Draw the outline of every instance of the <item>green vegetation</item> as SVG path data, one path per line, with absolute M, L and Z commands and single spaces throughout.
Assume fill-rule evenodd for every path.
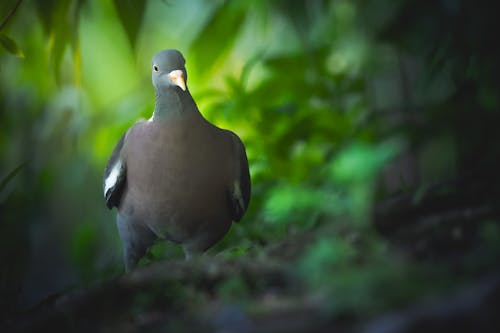
M 359 1 L 338 0 L 172 1 L 124 1 L 98 0 L 29 1 L 5 0 L 0 5 L 0 299 L 0 312 L 7 314 L 36 304 L 50 294 L 118 277 L 123 270 L 121 248 L 114 222 L 115 212 L 107 211 L 102 194 L 102 172 L 113 147 L 125 130 L 138 119 L 151 117 L 154 101 L 149 69 L 152 54 L 164 48 L 178 48 L 186 57 L 190 89 L 203 114 L 214 124 L 237 132 L 247 147 L 252 179 L 252 197 L 248 213 L 209 254 L 227 260 L 278 262 L 302 294 L 319 295 L 329 314 L 371 316 L 458 288 L 491 270 L 500 255 L 498 218 L 500 143 L 500 69 L 497 42 L 498 20 L 488 1 Z M 255 289 L 265 288 L 237 275 L 212 285 L 210 293 L 223 302 L 249 305 Z M 157 244 L 142 264 L 147 266 L 160 260 L 182 260 L 182 252 L 173 244 Z M 180 284 L 167 284 L 161 293 L 194 299 L 194 290 L 179 291 Z M 159 299 L 138 293 L 135 311 L 155 306 Z

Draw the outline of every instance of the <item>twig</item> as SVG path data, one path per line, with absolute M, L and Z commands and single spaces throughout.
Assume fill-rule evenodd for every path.
M 7 15 L 0 25 L 0 31 L 4 28 L 13 16 L 17 10 L 22 1 L 23 0 L 18 0 L 12 9 Z

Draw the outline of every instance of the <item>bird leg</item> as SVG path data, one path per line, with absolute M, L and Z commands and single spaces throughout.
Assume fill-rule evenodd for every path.
M 157 238 L 155 234 L 147 227 L 129 217 L 125 217 L 120 214 L 117 214 L 117 225 L 120 237 L 124 245 L 124 260 L 126 271 L 127 273 L 136 267 L 139 261 L 146 253 L 150 246 L 154 243 Z

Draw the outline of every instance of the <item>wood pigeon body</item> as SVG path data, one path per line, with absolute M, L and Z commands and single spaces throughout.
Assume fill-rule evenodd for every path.
M 186 258 L 206 250 L 220 240 L 229 229 L 233 221 L 239 221 L 247 209 L 250 198 L 250 178 L 245 148 L 238 136 L 230 131 L 218 128 L 203 118 L 186 85 L 187 75 L 182 54 L 176 50 L 164 50 L 154 55 L 152 63 L 152 79 L 156 97 L 154 113 L 149 120 L 139 121 L 124 134 L 114 149 L 105 169 L 104 180 L 104 194 L 108 208 L 118 207 L 117 224 L 119 233 L 124 245 L 125 266 L 127 271 L 133 268 L 151 245 L 158 239 L 167 239 L 182 245 Z

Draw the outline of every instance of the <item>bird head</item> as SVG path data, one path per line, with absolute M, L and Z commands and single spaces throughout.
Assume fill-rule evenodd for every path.
M 179 88 L 186 92 L 187 86 L 186 87 L 187 75 L 185 67 L 185 60 L 182 54 L 178 50 L 172 49 L 163 50 L 154 55 L 152 62 L 152 81 L 155 88 L 160 93 L 167 89 L 175 89 Z

